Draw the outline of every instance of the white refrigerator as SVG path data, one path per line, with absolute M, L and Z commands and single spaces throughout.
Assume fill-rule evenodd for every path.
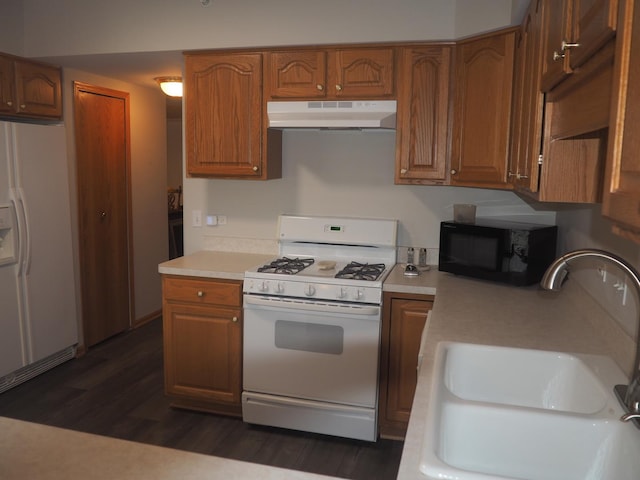
M 0 121 L 0 393 L 75 356 L 78 334 L 72 243 L 66 140 L 65 128 L 61 125 L 40 125 Z

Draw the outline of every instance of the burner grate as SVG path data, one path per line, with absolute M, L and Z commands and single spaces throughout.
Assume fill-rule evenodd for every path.
M 356 262 L 351 262 L 342 269 L 342 270 L 335 275 L 335 278 L 344 279 L 349 279 L 373 281 L 377 279 L 385 270 L 385 264 L 364 264 Z
M 314 263 L 314 259 L 308 258 L 303 259 L 283 257 L 275 260 L 270 263 L 258 268 L 257 271 L 260 272 L 282 274 L 292 275 L 298 273 Z

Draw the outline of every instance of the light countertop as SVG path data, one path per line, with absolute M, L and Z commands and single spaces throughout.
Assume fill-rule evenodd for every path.
M 159 273 L 166 274 L 238 280 L 243 280 L 245 271 L 251 268 L 262 265 L 273 259 L 276 255 L 270 255 L 250 253 L 239 253 L 208 251 L 200 251 L 193 254 L 167 261 L 160 264 L 158 268 Z
M 426 339 L 423 363 L 418 375 L 418 381 L 398 478 L 424 480 L 419 471 L 420 453 L 427 410 L 435 348 L 441 340 L 610 355 L 627 374 L 631 371 L 635 344 L 622 330 L 612 326 L 605 312 L 574 283 L 568 282 L 561 293 L 543 292 L 536 287 L 514 287 L 464 278 L 438 272 L 436 266 L 416 277 L 404 277 L 404 265 L 397 265 L 386 279 L 383 290 L 389 292 L 436 295 Z M 41 480 L 59 480 L 71 478 L 114 479 L 250 479 L 255 478 L 310 479 L 331 478 L 316 475 L 136 443 L 61 429 L 0 417 L 0 478 L 7 480 L 34 478 Z M 162 263 L 159 267 L 159 273 L 242 280 L 244 271 L 270 260 L 272 255 L 229 253 L 205 251 Z

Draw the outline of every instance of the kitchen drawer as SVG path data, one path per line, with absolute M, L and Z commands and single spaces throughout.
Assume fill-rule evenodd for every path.
M 239 307 L 242 303 L 242 282 L 236 281 L 208 280 L 190 277 L 175 277 L 165 276 L 163 279 L 163 292 L 165 300 L 170 301 L 175 301 L 206 305 L 221 305 Z

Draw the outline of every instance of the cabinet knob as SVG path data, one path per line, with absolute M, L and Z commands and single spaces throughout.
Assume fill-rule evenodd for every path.
M 106 218 L 107 214 L 106 211 L 100 211 L 99 214 L 100 218 L 102 219 Z
M 205 294 L 204 291 L 198 291 L 197 294 L 198 297 L 204 297 Z
M 342 91 L 342 85 L 338 84 L 337 84 L 335 88 L 336 88 L 337 91 Z
M 322 84 L 318 84 L 317 83 L 316 88 L 318 91 L 322 91 L 324 90 L 324 86 Z
M 457 170 L 453 169 L 452 169 L 450 173 L 452 174 L 450 175 L 455 175 L 457 174 Z
M 564 59 L 565 55 L 564 53 L 560 53 L 556 51 L 554 51 L 553 54 L 553 62 L 558 61 L 562 59 Z
M 21 104 L 20 107 L 20 108 L 24 110 L 25 108 L 26 110 L 26 106 L 25 104 Z
M 235 316 L 232 318 L 232 322 L 236 323 L 238 321 L 238 317 L 236 316 Z
M 257 172 L 259 170 L 258 166 L 253 166 L 252 170 L 255 172 Z
M 7 100 L 6 105 L 11 106 L 13 105 L 12 101 L 8 101 Z
M 406 174 L 408 170 L 404 168 L 400 170 L 400 173 L 404 175 L 405 174 Z

